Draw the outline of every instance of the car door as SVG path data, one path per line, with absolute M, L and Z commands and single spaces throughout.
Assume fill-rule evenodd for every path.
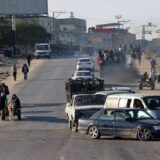
M 98 127 L 102 135 L 114 136 L 113 135 L 113 129 L 114 115 L 114 110 L 109 109 L 111 110 L 106 109 L 108 110 L 104 110 L 104 112 L 99 116 Z
M 127 117 L 128 119 L 128 117 L 124 111 L 115 111 L 115 115 L 114 128 L 113 130 L 114 136 L 121 137 L 130 137 L 132 134 L 133 127 L 132 123 L 126 120 Z

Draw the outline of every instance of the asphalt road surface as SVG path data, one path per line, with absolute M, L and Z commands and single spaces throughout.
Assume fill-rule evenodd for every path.
M 56 59 L 48 60 L 35 70 L 34 74 L 26 81 L 19 81 L 13 90 L 19 95 L 23 105 L 22 114 L 22 121 L 15 120 L 13 123 L 7 120 L 0 123 L 0 160 L 141 160 L 139 159 L 148 160 L 159 160 L 160 154 L 159 150 L 160 146 L 160 141 L 141 142 L 136 140 L 117 139 L 107 138 L 105 137 L 99 140 L 91 140 L 88 136 L 77 133 L 70 132 L 67 128 L 67 120 L 64 111 L 66 100 L 64 88 L 64 81 L 70 77 L 75 69 L 76 58 L 66 58 L 62 59 Z M 109 73 L 107 77 L 110 84 L 114 83 L 118 83 L 118 78 L 114 76 L 109 68 L 107 68 L 105 74 Z M 120 79 L 120 83 L 127 84 L 122 82 L 124 78 Z M 136 87 L 135 83 L 132 84 Z

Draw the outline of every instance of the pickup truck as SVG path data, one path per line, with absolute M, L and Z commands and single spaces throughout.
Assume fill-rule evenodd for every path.
M 65 112 L 67 116 L 68 120 L 68 126 L 71 130 L 74 126 L 75 127 L 75 131 L 77 131 L 78 123 L 78 119 L 83 117 L 84 118 L 88 118 L 98 111 L 104 107 L 104 100 L 101 96 L 92 94 L 79 94 L 77 95 L 73 95 L 72 100 L 72 101 L 67 103 L 65 108 Z

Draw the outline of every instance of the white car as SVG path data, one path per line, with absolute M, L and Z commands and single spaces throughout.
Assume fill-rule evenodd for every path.
M 85 79 L 83 80 L 92 79 L 94 78 L 94 74 L 91 72 L 87 70 L 82 70 L 84 71 L 75 71 L 74 75 L 72 77 L 73 80 L 80 79 Z
M 77 63 L 77 70 L 94 70 L 95 67 L 94 62 L 91 58 L 79 58 L 79 59 Z

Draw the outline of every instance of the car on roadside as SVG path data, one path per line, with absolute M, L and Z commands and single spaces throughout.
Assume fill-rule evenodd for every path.
M 87 134 L 93 139 L 97 139 L 103 136 L 119 137 L 124 138 L 130 138 L 137 139 L 142 141 L 146 141 L 152 139 L 152 138 L 156 138 L 160 136 L 160 120 L 155 119 L 149 114 L 145 111 L 141 109 L 118 108 L 117 108 L 106 108 L 99 111 L 93 115 L 89 118 L 80 118 L 78 122 L 78 131 Z
M 83 70 L 81 71 L 75 71 L 74 75 L 72 77 L 73 80 L 81 79 L 86 80 L 90 79 L 94 79 L 94 73 L 88 70 Z
M 87 57 L 85 58 L 80 58 L 78 59 L 76 69 L 79 70 L 94 70 L 95 66 L 94 62 L 91 58 Z

